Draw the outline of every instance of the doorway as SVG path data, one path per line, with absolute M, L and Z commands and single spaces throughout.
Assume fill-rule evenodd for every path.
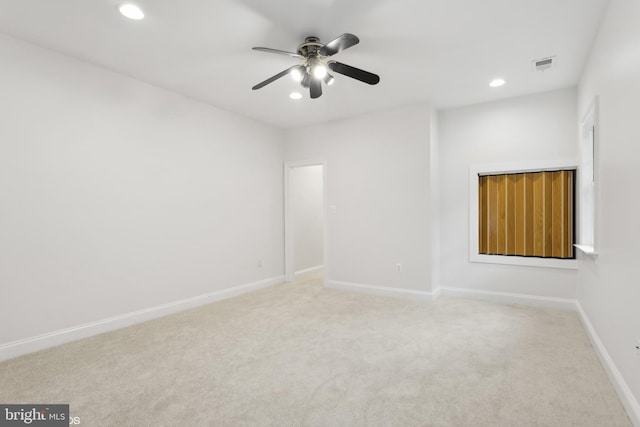
M 326 166 L 324 161 L 301 161 L 299 162 L 286 162 L 285 167 L 285 274 L 286 281 L 292 281 L 304 275 L 322 275 L 322 281 L 326 285 L 327 277 L 327 248 L 326 239 L 327 233 L 326 210 Z

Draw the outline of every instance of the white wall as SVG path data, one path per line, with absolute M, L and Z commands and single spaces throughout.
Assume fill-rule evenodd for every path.
M 440 247 L 440 286 L 561 298 L 574 298 L 577 278 L 576 270 L 469 263 L 469 168 L 473 165 L 520 162 L 538 160 L 577 159 L 576 100 L 575 88 L 557 91 L 439 112 Z
M 595 257 L 581 256 L 579 264 L 579 301 L 600 338 L 635 398 L 636 422 L 640 423 L 640 357 L 635 347 L 640 341 L 640 287 L 638 283 L 638 263 L 640 259 L 640 228 L 637 224 L 640 217 L 640 192 L 636 189 L 640 179 L 638 163 L 640 156 L 640 103 L 640 1 L 612 0 L 610 4 L 581 80 L 578 93 L 580 116 L 586 111 L 594 96 L 599 96 L 599 154 L 597 194 L 599 201 L 597 228 L 599 255 Z
M 282 132 L 273 128 L 35 46 L 0 35 L 0 229 L 0 344 L 283 274 L 282 177 Z M 264 268 L 257 268 L 257 259 L 264 260 Z
M 328 250 L 329 280 L 368 285 L 427 291 L 431 291 L 430 203 L 430 158 L 429 135 L 430 107 L 419 106 L 365 115 L 350 119 L 286 131 L 285 157 L 288 161 L 324 159 L 326 163 L 328 206 L 336 206 L 336 214 L 328 216 Z M 394 267 L 399 261 L 405 269 L 399 274 Z
M 323 210 L 323 166 L 319 165 L 299 167 L 292 169 L 289 178 L 291 208 L 294 237 L 294 271 L 296 272 L 322 266 L 323 262 L 324 241 Z

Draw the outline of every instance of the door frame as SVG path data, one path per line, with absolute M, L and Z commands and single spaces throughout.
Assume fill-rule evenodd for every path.
M 328 247 L 328 208 L 327 203 L 328 199 L 327 182 L 327 162 L 323 159 L 312 159 L 310 160 L 288 161 L 284 163 L 284 253 L 285 275 L 285 282 L 292 282 L 295 278 L 294 263 L 295 245 L 293 221 L 293 213 L 291 207 L 290 180 L 290 175 L 292 170 L 298 168 L 308 166 L 322 166 L 323 198 L 323 268 L 324 271 L 323 280 L 324 287 L 327 285 L 329 276 Z

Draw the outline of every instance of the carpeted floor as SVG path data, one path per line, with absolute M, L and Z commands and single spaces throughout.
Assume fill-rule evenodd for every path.
M 0 403 L 70 403 L 71 414 L 87 426 L 605 426 L 631 426 L 629 421 L 574 312 L 443 298 L 433 303 L 422 303 L 323 289 L 318 274 L 289 283 L 0 363 Z

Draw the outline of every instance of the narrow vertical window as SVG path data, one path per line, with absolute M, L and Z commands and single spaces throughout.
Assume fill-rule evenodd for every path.
M 584 252 L 590 254 L 596 254 L 596 217 L 597 211 L 596 207 L 597 163 L 597 141 L 598 125 L 597 121 L 598 105 L 598 99 L 596 98 L 588 109 L 587 113 L 581 123 L 581 135 L 580 145 L 579 192 L 578 196 L 580 209 L 579 222 L 579 234 L 577 247 Z

